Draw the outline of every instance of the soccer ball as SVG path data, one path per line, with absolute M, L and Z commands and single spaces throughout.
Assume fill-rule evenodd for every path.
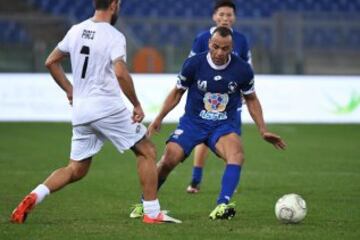
M 307 212 L 306 202 L 305 201 L 300 195 L 293 193 L 289 194 L 287 194 L 281 197 L 276 203 L 275 208 L 275 212 L 276 218 L 280 221 L 284 223 L 298 223 L 302 221 L 305 217 Z

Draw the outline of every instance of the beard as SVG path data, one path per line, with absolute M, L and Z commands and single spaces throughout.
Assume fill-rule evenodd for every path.
M 113 27 L 116 23 L 118 18 L 118 14 L 116 13 L 114 13 L 111 18 L 111 21 L 110 23 Z

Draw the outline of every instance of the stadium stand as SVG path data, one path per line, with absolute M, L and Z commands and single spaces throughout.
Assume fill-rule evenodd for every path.
M 302 73 L 307 72 L 306 67 L 299 65 L 307 65 L 316 71 L 321 68 L 317 66 L 322 58 L 326 60 L 335 55 L 343 58 L 344 66 L 348 66 L 349 53 L 352 57 L 360 52 L 360 0 L 234 0 L 238 7 L 237 12 L 238 20 L 235 28 L 244 33 L 248 38 L 253 52 L 254 60 L 260 72 L 283 73 Z M 212 25 L 211 16 L 213 1 L 205 0 L 122 0 L 121 19 L 118 26 L 128 38 L 129 61 L 139 49 L 147 46 L 154 47 L 163 54 L 166 61 L 166 72 L 176 72 L 183 59 L 187 55 L 194 37 L 199 31 L 208 29 Z M 8 4 L 4 1 L 0 1 L 0 26 L 3 31 L 0 34 L 0 42 L 7 43 L 18 43 L 34 42 L 34 46 L 45 44 L 49 49 L 62 37 L 70 25 L 88 18 L 93 14 L 92 0 L 12 0 L 12 5 Z M 9 12 L 20 12 L 19 17 L 25 13 L 26 17 L 21 21 L 7 18 Z M 299 67 L 293 67 L 287 70 L 286 64 Z M 1 13 L 5 13 L 6 17 L 1 18 Z
M 1 28 L 0 35 L 0 42 L 3 43 L 29 43 L 31 40 L 31 38 L 26 31 L 22 25 L 13 21 L 6 21 L 0 20 L 0 30 Z
M 298 13 L 318 13 L 320 18 L 327 14 L 331 15 L 326 18 L 331 20 L 334 13 L 339 14 L 356 15 L 360 13 L 360 0 L 269 0 L 265 1 L 259 0 L 235 0 L 238 7 L 237 15 L 240 19 L 245 18 L 268 18 L 279 12 Z M 180 1 L 164 0 L 133 0 L 129 1 L 124 0 L 122 4 L 122 15 L 131 18 L 154 18 L 185 19 L 208 18 L 211 14 L 212 5 L 206 0 L 184 0 Z M 133 34 L 141 42 L 145 40 L 149 44 L 157 44 L 162 45 L 168 43 L 175 45 L 185 41 L 184 36 L 190 35 L 193 36 L 199 29 L 164 23 L 159 26 L 159 32 L 155 37 L 151 25 L 141 20 L 141 22 L 128 25 L 129 29 Z M 92 14 L 91 0 L 74 1 L 70 0 L 28 0 L 29 4 L 37 7 L 43 11 L 56 15 L 64 15 L 72 17 L 79 21 L 86 19 Z M 336 45 L 340 43 L 338 39 L 349 39 L 350 44 L 342 44 L 347 47 L 355 47 L 360 45 L 360 39 L 359 32 L 341 32 L 341 37 L 334 37 L 333 29 L 325 29 L 319 27 L 304 31 L 304 45 L 315 47 L 324 47 Z M 251 39 L 251 43 L 256 45 L 259 40 L 255 29 L 250 27 L 245 27 L 241 30 Z M 262 33 L 262 37 L 261 41 L 267 46 L 271 46 L 272 34 L 268 28 L 260 29 Z
M 281 11 L 299 12 L 306 11 L 311 11 L 332 13 L 336 12 L 353 13 L 360 13 L 360 0 L 269 0 L 265 1 L 261 0 L 234 0 L 238 7 L 238 17 L 270 17 L 275 13 Z M 134 0 L 128 1 L 124 0 L 122 6 L 122 14 L 126 16 L 137 17 L 156 17 L 179 18 L 187 17 L 204 18 L 208 17 L 211 13 L 211 5 L 208 0 L 183 0 L 179 1 L 167 0 Z M 84 19 L 91 15 L 92 11 L 90 5 L 92 0 L 72 1 L 74 0 L 29 0 L 29 3 L 37 6 L 46 11 L 56 14 L 68 14 L 70 13 L 80 20 Z

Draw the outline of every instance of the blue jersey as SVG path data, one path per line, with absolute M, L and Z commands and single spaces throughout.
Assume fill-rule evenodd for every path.
M 179 88 L 188 89 L 188 92 L 184 116 L 192 119 L 193 122 L 212 126 L 217 126 L 225 122 L 239 122 L 239 114 L 237 110 L 240 105 L 241 108 L 241 94 L 250 94 L 254 92 L 254 75 L 250 65 L 233 54 L 231 54 L 228 62 L 222 66 L 215 65 L 212 60 L 208 51 L 191 57 L 186 60 L 179 75 L 177 87 Z
M 250 51 L 248 42 L 246 38 L 242 33 L 235 31 L 233 31 L 233 54 L 237 55 L 239 57 L 250 64 L 251 64 L 251 53 Z M 216 28 L 217 27 L 212 27 L 210 30 L 202 32 L 198 34 L 193 43 L 192 48 L 190 53 L 190 57 L 195 55 L 203 52 L 208 51 L 208 46 L 211 35 Z

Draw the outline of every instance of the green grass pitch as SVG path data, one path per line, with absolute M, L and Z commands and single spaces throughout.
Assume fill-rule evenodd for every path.
M 172 215 L 183 220 L 183 224 L 145 225 L 139 220 L 128 219 L 129 207 L 139 200 L 140 190 L 136 172 L 135 159 L 131 151 L 120 155 L 111 144 L 106 144 L 101 153 L 95 157 L 91 170 L 86 178 L 50 196 L 29 215 L 26 224 L 14 225 L 9 223 L 9 217 L 12 210 L 24 196 L 55 169 L 66 164 L 69 152 L 71 132 L 71 124 L 61 123 L 0 123 L 0 240 L 15 239 L 62 239 L 191 239 L 262 239 L 360 239 L 360 125 L 269 125 L 270 129 L 279 134 L 286 140 L 288 147 L 286 151 L 277 151 L 269 144 L 261 140 L 254 125 L 244 125 L 243 130 L 243 138 L 246 160 L 239 187 L 232 200 L 236 202 L 237 215 L 230 221 L 210 221 L 207 216 L 214 207 L 219 189 L 224 163 L 213 155 L 207 160 L 201 192 L 196 195 L 186 194 L 185 189 L 190 179 L 192 158 L 177 167 L 159 193 L 162 208 L 171 210 Z M 274 215 L 274 204 L 281 195 L 292 192 L 299 193 L 308 203 L 308 215 L 302 223 L 295 225 L 285 225 L 278 222 Z M 175 125 L 164 125 L 161 133 L 153 138 L 158 150 L 158 154 L 161 155 L 165 140 Z

